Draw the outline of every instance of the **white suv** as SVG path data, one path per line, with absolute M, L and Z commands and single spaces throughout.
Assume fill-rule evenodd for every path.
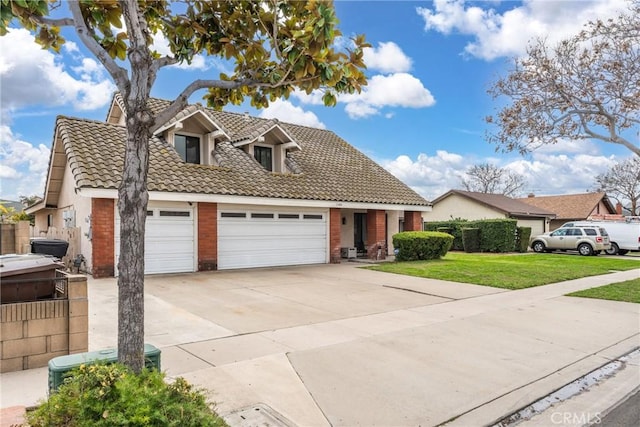
M 598 254 L 602 251 L 607 250 L 611 247 L 607 231 L 601 227 L 562 227 L 552 232 L 548 232 L 531 238 L 530 243 L 530 247 L 536 252 L 550 252 L 554 250 L 577 250 L 580 254 L 585 256 Z

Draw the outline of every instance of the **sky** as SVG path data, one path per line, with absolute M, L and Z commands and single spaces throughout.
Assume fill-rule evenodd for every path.
M 494 100 L 486 93 L 492 83 L 509 72 L 514 58 L 523 55 L 529 41 L 539 36 L 553 42 L 578 32 L 586 21 L 614 16 L 627 5 L 625 0 L 581 0 L 469 1 L 459 0 L 412 1 L 338 1 L 334 4 L 344 39 L 362 33 L 373 46 L 365 51 L 368 85 L 360 95 L 340 96 L 336 107 L 324 107 L 317 96 L 295 94 L 287 100 L 278 100 L 265 110 L 256 110 L 248 105 L 230 106 L 225 109 L 331 130 L 377 162 L 428 200 L 432 200 L 454 188 L 460 188 L 467 169 L 472 165 L 487 163 L 521 174 L 526 183 L 521 194 L 549 195 L 582 193 L 596 188 L 595 177 L 632 155 L 628 149 L 603 142 L 563 140 L 525 155 L 500 152 L 484 138 L 489 127 L 483 118 L 497 112 L 506 100 Z M 105 71 L 69 30 L 62 30 L 67 42 L 58 55 L 40 48 L 26 30 L 15 28 L 0 40 L 0 199 L 17 200 L 20 196 L 43 195 L 56 115 L 63 115 L 104 121 L 115 86 Z M 212 57 L 197 57 L 192 63 L 168 67 L 161 70 L 151 96 L 171 99 L 179 94 L 190 81 L 200 78 L 216 78 L 230 66 Z M 159 52 L 168 52 L 166 42 L 158 36 L 154 44 Z M 204 92 L 197 92 L 189 101 L 200 102 Z M 66 12 L 64 2 L 58 13 Z

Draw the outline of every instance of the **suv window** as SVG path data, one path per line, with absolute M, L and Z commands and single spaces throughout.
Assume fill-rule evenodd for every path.
M 588 229 L 584 229 L 585 233 L 589 236 L 596 236 L 597 234 L 596 230 L 594 229 L 586 228 Z
M 559 228 L 552 233 L 551 236 L 566 236 L 569 229 L 565 228 Z
M 605 228 L 599 228 L 599 229 L 601 236 L 608 236 L 608 234 Z
M 567 233 L 568 236 L 581 236 L 583 235 L 581 229 L 575 228 L 573 229 L 569 229 Z

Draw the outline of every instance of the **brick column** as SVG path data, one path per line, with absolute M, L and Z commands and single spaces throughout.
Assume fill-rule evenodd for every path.
M 385 259 L 386 255 L 385 246 L 386 248 L 385 223 L 385 210 L 368 210 L 366 219 L 367 227 L 367 243 L 366 241 L 367 257 L 370 259 Z
M 331 208 L 330 211 L 329 222 L 330 220 L 330 236 L 329 240 L 330 244 L 330 263 L 340 263 L 341 259 L 340 249 L 341 247 L 341 209 L 337 208 Z
M 197 238 L 198 244 L 198 271 L 204 271 L 217 270 L 217 203 L 198 203 L 198 234 Z
M 92 198 L 91 219 L 92 243 L 92 272 L 94 277 L 114 277 L 115 255 L 115 241 L 114 237 L 115 229 L 115 199 L 104 199 Z
M 404 231 L 423 231 L 423 223 L 421 215 L 421 212 L 415 211 L 404 211 Z

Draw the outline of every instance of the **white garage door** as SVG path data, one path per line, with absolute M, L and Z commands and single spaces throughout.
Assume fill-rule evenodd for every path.
M 176 207 L 148 208 L 147 215 L 145 245 L 145 274 L 189 272 L 195 271 L 194 228 L 194 215 L 193 208 L 189 207 L 180 208 Z M 115 238 L 116 258 L 116 265 L 118 260 L 120 244 L 120 218 L 116 214 L 116 234 Z
M 220 209 L 218 216 L 218 269 L 225 269 L 327 263 L 327 214 L 323 212 L 251 212 L 240 210 L 230 210 Z

